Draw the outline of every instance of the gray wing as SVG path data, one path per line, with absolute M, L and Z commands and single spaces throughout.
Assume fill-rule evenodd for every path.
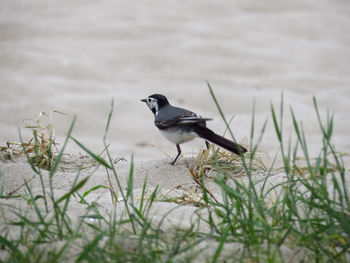
M 163 116 L 160 116 L 155 119 L 155 125 L 160 129 L 165 129 L 170 127 L 186 125 L 195 124 L 199 124 L 205 126 L 205 122 L 213 119 L 208 118 L 203 118 L 197 114 L 193 112 L 183 109 L 174 107 L 170 107 L 167 111 L 163 111 Z

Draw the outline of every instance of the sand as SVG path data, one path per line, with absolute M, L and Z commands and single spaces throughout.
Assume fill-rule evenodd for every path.
M 0 11 L 0 145 L 19 141 L 18 127 L 26 140 L 31 137 L 31 131 L 24 128 L 27 119 L 35 119 L 40 112 L 62 111 L 67 115 L 54 114 L 53 122 L 57 141 L 61 146 L 74 115 L 78 116 L 73 136 L 93 151 L 100 152 L 104 149 L 102 139 L 112 97 L 115 105 L 108 137 L 112 157 L 126 159 L 118 168 L 122 177 L 127 175 L 132 154 L 135 162 L 135 193 L 140 192 L 146 175 L 148 188 L 153 189 L 159 184 L 164 192 L 174 191 L 177 186 L 191 187 L 193 183 L 183 160 L 192 161 L 204 144 L 201 139 L 182 145 L 184 155 L 175 167 L 168 164 L 176 154 L 176 148 L 159 134 L 153 123 L 153 115 L 140 100 L 153 93 L 163 93 L 172 104 L 190 109 L 205 117 L 215 119 L 207 125 L 219 134 L 224 134 L 225 126 L 210 95 L 205 80 L 210 82 L 228 119 L 234 116 L 231 126 L 237 140 L 245 146 L 249 146 L 252 112 L 254 102 L 257 134 L 264 121 L 268 118 L 268 125 L 259 149 L 266 163 L 271 163 L 278 149 L 277 138 L 273 128 L 270 110 L 271 103 L 278 107 L 283 92 L 285 104 L 285 138 L 294 138 L 289 109 L 291 105 L 305 130 L 311 156 L 318 156 L 321 145 L 321 136 L 311 98 L 316 95 L 323 119 L 328 109 L 335 117 L 333 142 L 339 152 L 349 153 L 350 147 L 349 99 L 350 95 L 350 3 L 346 0 L 260 1 L 191 1 L 186 3 L 170 1 L 141 1 L 137 3 L 121 1 L 63 1 L 52 3 L 41 0 L 26 1 L 16 0 L 2 0 Z M 14 161 L 0 162 L 1 182 L 9 193 L 34 174 L 24 157 Z M 59 172 L 55 178 L 54 188 L 58 195 L 69 191 L 75 172 Z M 106 212 L 110 211 L 111 201 L 109 192 L 103 188 L 88 197 L 96 200 Z M 108 183 L 104 172 L 98 170 L 90 178 L 86 187 Z M 82 150 L 71 141 L 65 151 L 77 157 Z M 40 190 L 39 180 L 36 176 L 30 183 L 35 192 Z M 70 213 L 78 214 L 85 208 L 76 202 Z M 159 211 L 166 211 L 175 204 L 159 203 Z M 194 211 L 191 206 L 183 206 L 180 212 L 189 215 Z M 186 222 L 175 215 L 173 224 Z M 345 157 L 346 165 L 350 161 Z

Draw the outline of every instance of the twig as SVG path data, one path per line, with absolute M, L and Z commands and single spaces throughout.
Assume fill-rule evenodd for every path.
M 208 189 L 204 187 L 200 181 L 198 179 L 198 175 L 197 177 L 193 170 L 194 169 L 190 168 L 188 162 L 186 162 L 186 166 L 188 169 L 195 183 L 201 187 L 202 191 L 206 191 L 207 195 L 208 193 L 214 201 L 219 204 L 219 203 L 215 197 Z
M 30 179 L 26 180 L 25 181 L 25 182 L 14 190 L 7 194 L 8 197 L 12 196 L 12 195 L 18 191 L 24 186 L 27 185 L 25 184 L 29 182 L 37 175 L 33 175 Z

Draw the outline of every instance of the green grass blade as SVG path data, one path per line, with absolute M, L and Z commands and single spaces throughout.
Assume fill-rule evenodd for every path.
M 55 202 L 56 206 L 57 205 L 62 201 L 68 198 L 73 194 L 76 192 L 85 185 L 86 182 L 88 181 L 89 177 L 87 177 L 83 179 L 74 186 L 69 192 L 65 194 L 57 200 Z
M 97 185 L 84 192 L 82 196 L 81 197 L 80 203 L 84 203 L 84 198 L 92 192 L 97 190 L 101 188 L 105 189 L 109 189 L 110 188 L 104 185 Z
M 21 145 L 23 149 L 23 151 L 32 169 L 35 173 L 39 175 L 40 173 L 41 175 L 41 173 L 40 169 L 37 169 L 34 165 L 30 158 L 25 146 L 23 145 L 25 145 L 22 137 L 20 129 L 18 127 L 19 140 L 20 138 Z
M 271 107 L 271 112 L 273 120 L 275 131 L 277 135 L 278 140 L 281 144 L 282 142 L 282 130 L 280 129 L 278 124 L 276 115 L 275 110 L 273 105 L 271 103 L 270 109 Z
M 224 230 L 220 237 L 220 241 L 218 246 L 214 254 L 213 258 L 211 262 L 214 263 L 216 263 L 218 260 L 221 252 L 224 247 L 224 245 L 229 234 L 229 230 L 228 228 Z
M 98 245 L 99 241 L 103 238 L 105 233 L 102 232 L 96 236 L 90 243 L 85 246 L 82 252 L 77 259 L 76 262 L 83 262 L 81 261 L 91 262 L 92 259 L 89 260 L 89 254 L 95 250 Z
M 206 81 L 211 95 L 221 116 L 231 136 L 234 142 L 235 141 L 236 143 L 236 140 L 230 127 L 228 122 L 227 121 L 221 108 L 217 100 L 213 90 L 209 82 L 207 81 Z
M 86 147 L 83 144 L 73 137 L 70 138 L 77 144 L 87 153 L 96 161 L 102 165 L 107 168 L 112 169 L 112 167 L 101 157 L 94 153 Z
M 112 114 L 113 116 L 114 103 L 114 99 L 112 99 L 111 104 L 111 109 L 109 113 L 106 126 L 105 131 L 105 133 L 103 139 L 105 142 L 107 134 L 109 130 L 111 120 Z
M 58 155 L 57 156 L 55 161 L 51 169 L 50 170 L 50 178 L 54 175 L 57 169 L 64 152 L 69 139 L 73 130 L 76 120 L 76 115 L 75 115 L 69 129 L 63 145 Z
M 252 148 L 254 144 L 253 140 L 254 136 L 255 128 L 255 97 L 253 103 L 252 116 L 251 121 L 250 138 L 250 152 L 252 152 Z
M 11 251 L 11 254 L 14 258 L 15 256 L 17 260 L 20 260 L 17 262 L 21 262 L 23 259 L 23 255 L 21 251 L 15 244 L 15 242 L 7 240 L 7 239 L 0 235 L 0 242 L 1 250 L 6 250 L 4 249 Z
M 142 189 L 140 204 L 139 209 L 142 213 L 143 210 L 143 207 L 145 199 L 145 196 L 147 184 L 147 176 L 146 174 L 144 181 Z
M 129 173 L 128 182 L 128 186 L 126 196 L 127 199 L 131 198 L 132 204 L 133 202 L 133 182 L 134 170 L 133 155 L 131 155 L 131 160 Z

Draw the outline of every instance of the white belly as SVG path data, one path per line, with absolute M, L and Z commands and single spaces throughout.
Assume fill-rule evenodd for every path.
M 180 144 L 188 142 L 192 140 L 198 136 L 195 133 L 191 132 L 182 132 L 178 129 L 171 130 L 169 129 L 167 130 L 159 130 L 164 137 L 175 144 Z

